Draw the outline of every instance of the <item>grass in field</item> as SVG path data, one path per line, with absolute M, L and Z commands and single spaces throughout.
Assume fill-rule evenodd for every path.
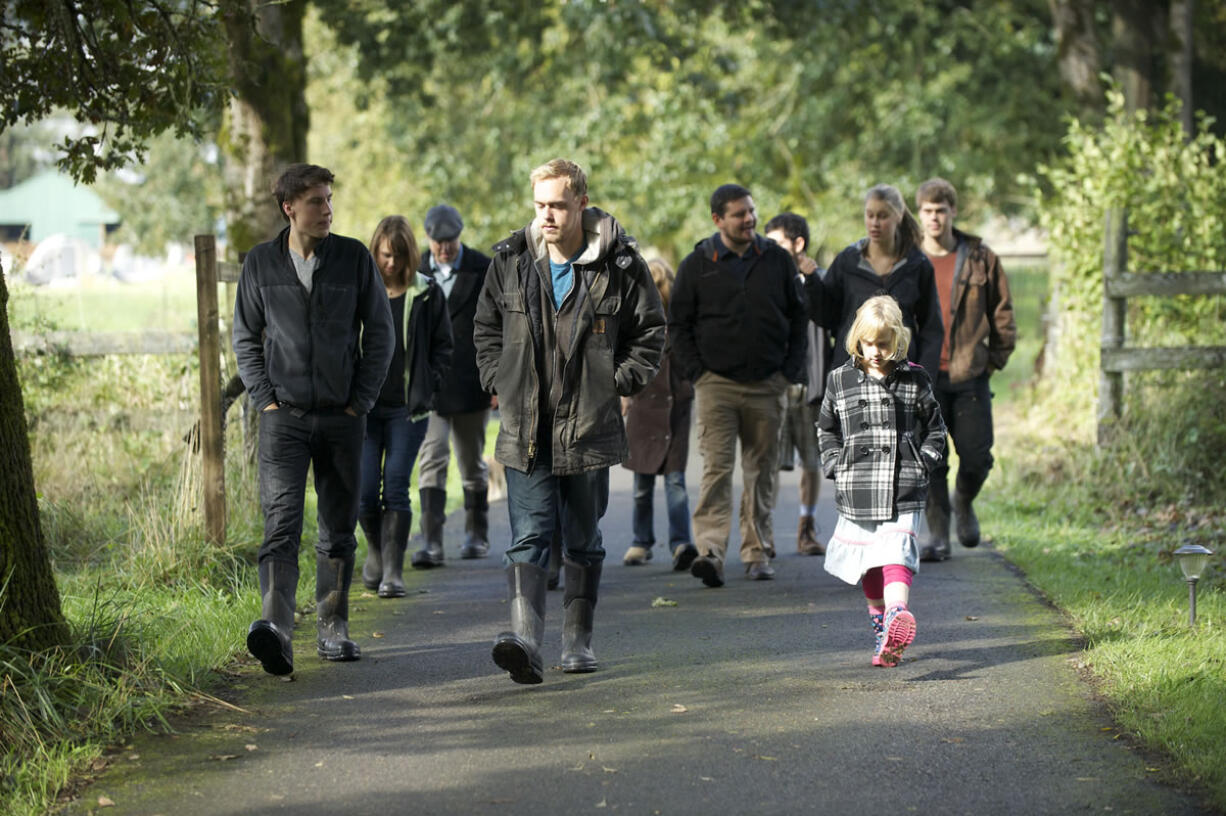
M 197 326 L 196 286 L 194 268 L 184 267 L 168 272 L 162 279 L 135 283 L 123 283 L 111 277 L 87 276 L 69 286 L 33 286 L 16 281 L 10 283 L 10 311 L 14 329 L 31 330 L 41 326 L 62 330 L 98 332 L 156 330 L 189 332 Z

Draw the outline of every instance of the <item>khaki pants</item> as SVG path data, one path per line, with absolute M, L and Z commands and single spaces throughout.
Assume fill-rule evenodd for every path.
M 699 445 L 703 460 L 703 472 L 699 498 L 693 514 L 694 539 L 700 554 L 725 560 L 732 515 L 732 481 L 738 438 L 741 444 L 743 492 L 740 511 L 741 561 L 745 564 L 767 560 L 764 548 L 773 548 L 772 510 L 775 502 L 781 424 L 785 409 L 787 380 L 779 373 L 758 382 L 740 383 L 707 371 L 695 383 Z
M 444 416 L 431 412 L 425 438 L 420 449 L 418 463 L 418 488 L 446 489 L 451 443 L 454 445 L 458 467 L 464 491 L 483 493 L 487 490 L 488 470 L 483 454 L 486 430 L 490 413 L 489 409 Z

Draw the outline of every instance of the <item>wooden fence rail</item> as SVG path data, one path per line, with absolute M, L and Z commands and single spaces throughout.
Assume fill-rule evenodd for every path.
M 1104 284 L 1098 417 L 1098 438 L 1101 445 L 1109 436 L 1111 424 L 1120 416 L 1123 400 L 1125 372 L 1150 370 L 1188 370 L 1207 367 L 1226 367 L 1226 347 L 1195 346 L 1152 348 L 1126 346 L 1127 298 L 1142 296 L 1170 297 L 1180 295 L 1205 296 L 1226 295 L 1226 272 L 1167 272 L 1127 273 L 1127 213 L 1120 209 L 1112 209 L 1107 214 L 1103 267 Z

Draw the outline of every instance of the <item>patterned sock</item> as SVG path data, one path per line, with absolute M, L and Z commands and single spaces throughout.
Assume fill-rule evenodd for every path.
M 869 614 L 871 626 L 874 634 L 875 644 L 875 648 L 872 660 L 872 666 L 878 666 L 884 665 L 881 658 L 884 641 L 884 617 L 885 609 L 877 607 L 869 607 Z

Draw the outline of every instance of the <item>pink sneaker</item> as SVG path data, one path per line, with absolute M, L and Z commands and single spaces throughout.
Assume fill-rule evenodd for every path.
M 915 617 L 904 605 L 896 605 L 888 609 L 883 622 L 884 636 L 880 654 L 881 666 L 894 667 L 900 662 L 902 653 L 905 649 L 915 638 L 917 627 Z

